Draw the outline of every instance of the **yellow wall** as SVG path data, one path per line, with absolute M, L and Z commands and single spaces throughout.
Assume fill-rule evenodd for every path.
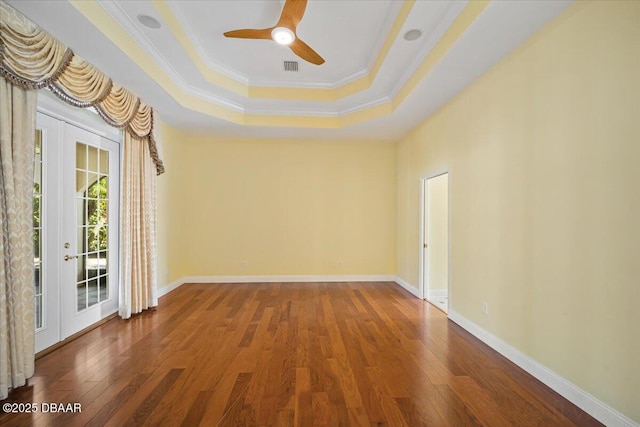
M 186 183 L 184 179 L 185 174 L 179 172 L 188 166 L 188 162 L 183 160 L 180 140 L 174 140 L 169 128 L 160 123 L 162 147 L 161 156 L 167 172 L 157 178 L 157 263 L 158 287 L 161 288 L 187 275 L 187 271 L 182 268 L 180 258 L 184 251 L 183 245 L 186 244 L 183 233 L 184 225 L 182 212 L 188 208 L 181 204 L 185 202 L 182 197 Z
M 426 196 L 427 204 L 426 208 L 428 216 L 426 238 L 428 245 L 428 292 L 439 290 L 448 290 L 448 253 L 449 249 L 448 240 L 448 174 L 444 174 L 427 180 L 426 188 L 427 192 Z
M 398 217 L 397 275 L 414 285 L 418 284 L 420 175 L 446 168 L 450 169 L 451 211 L 451 308 L 636 421 L 640 423 L 640 251 L 640 1 L 577 3 L 484 75 L 397 145 Z M 481 301 L 489 302 L 489 315 L 481 314 Z
M 253 140 L 219 140 L 189 135 L 168 127 L 163 127 L 164 153 L 168 172 L 159 178 L 158 196 L 159 246 L 159 270 L 160 287 L 186 276 L 269 275 L 391 275 L 395 274 L 396 174 L 395 144 L 385 143 Z M 241 266 L 247 260 L 247 268 Z

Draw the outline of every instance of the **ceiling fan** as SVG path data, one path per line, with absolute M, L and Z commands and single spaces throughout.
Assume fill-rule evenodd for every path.
M 305 60 L 316 65 L 321 65 L 326 61 L 310 47 L 296 36 L 296 27 L 302 19 L 306 8 L 307 0 L 286 0 L 279 20 L 274 27 L 262 29 L 242 29 L 225 32 L 224 36 L 230 38 L 261 39 L 271 39 L 280 44 L 288 46 L 296 55 Z

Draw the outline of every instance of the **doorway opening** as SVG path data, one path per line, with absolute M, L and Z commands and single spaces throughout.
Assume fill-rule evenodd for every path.
M 422 180 L 422 220 L 421 251 L 421 281 L 422 297 L 447 314 L 449 310 L 449 260 L 450 256 L 449 245 L 450 234 L 449 219 L 449 173 L 445 172 L 427 177 Z

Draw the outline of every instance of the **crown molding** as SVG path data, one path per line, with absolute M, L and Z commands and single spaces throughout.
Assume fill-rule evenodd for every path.
M 405 70 L 401 77 L 396 82 L 396 83 L 389 92 L 390 98 L 395 98 L 408 80 L 415 74 L 418 68 L 424 61 L 429 54 L 451 25 L 468 4 L 469 0 L 458 1 L 450 2 L 448 10 L 446 11 L 435 30 L 429 35 L 428 39 L 424 42 L 420 52 Z
M 246 108 L 244 112 L 251 115 L 278 116 L 287 116 L 294 117 L 292 116 L 307 117 L 338 117 L 340 116 L 339 112 L 332 110 L 318 110 L 299 108 L 277 108 L 258 107 L 254 108 Z
M 200 58 L 208 68 L 225 76 L 233 79 L 248 86 L 250 83 L 249 77 L 245 74 L 228 67 L 215 61 L 210 58 L 200 40 L 191 29 L 191 24 L 180 6 L 180 2 L 166 2 L 167 6 L 171 10 L 190 42 L 195 48 Z
M 369 69 L 363 68 L 344 77 L 334 82 L 324 82 L 320 81 L 303 83 L 303 85 L 293 82 L 278 80 L 264 80 L 256 79 L 250 80 L 250 86 L 273 87 L 282 87 L 304 89 L 334 89 L 369 75 Z
M 137 42 L 153 59 L 157 63 L 158 63 L 171 78 L 184 82 L 181 76 L 164 56 L 154 45 L 145 34 L 121 7 L 118 2 L 106 0 L 95 0 L 117 23 L 121 25 L 124 31 L 129 34 L 131 38 Z
M 123 27 L 124 31 L 128 33 L 151 57 L 176 84 L 185 93 L 237 112 L 244 112 L 245 109 L 243 105 L 230 101 L 225 98 L 216 95 L 188 84 L 182 76 L 148 38 L 144 32 L 140 30 L 133 20 L 122 9 L 118 2 L 106 0 L 95 0 L 113 19 Z
M 394 1 L 388 11 L 381 31 L 375 46 L 371 54 L 366 67 L 367 73 L 370 73 L 380 55 L 387 38 L 388 38 L 401 10 L 403 5 L 403 1 Z
M 364 102 L 352 107 L 340 110 L 316 110 L 300 108 L 267 108 L 263 107 L 257 108 L 247 108 L 243 111 L 248 114 L 270 115 L 275 116 L 281 115 L 286 116 L 322 117 L 342 117 L 352 113 L 361 111 L 391 102 L 391 98 L 385 95 L 369 101 Z
M 382 96 L 374 99 L 357 105 L 352 107 L 346 108 L 338 112 L 338 116 L 344 116 L 371 108 L 391 102 L 392 98 L 387 95 Z

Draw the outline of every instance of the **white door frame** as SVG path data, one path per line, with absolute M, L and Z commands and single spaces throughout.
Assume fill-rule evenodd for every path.
M 448 213 L 447 220 L 448 224 L 447 237 L 449 241 L 447 259 L 447 279 L 448 283 L 447 290 L 448 294 L 447 305 L 447 312 L 450 313 L 451 297 L 451 205 L 451 172 L 449 168 L 438 169 L 426 174 L 420 175 L 420 233 L 418 253 L 419 253 L 419 285 L 418 294 L 421 299 L 426 299 L 427 293 L 427 284 L 424 279 L 426 266 L 424 260 L 425 229 L 425 224 L 428 219 L 425 206 L 428 201 L 426 196 L 427 180 L 446 174 L 448 175 L 448 186 L 447 191 Z
M 107 139 L 118 144 L 119 153 L 118 175 L 122 180 L 122 131 L 108 125 L 94 112 L 85 109 L 73 107 L 59 100 L 47 90 L 40 90 L 38 93 L 37 112 L 42 115 L 38 122 L 42 125 L 51 125 L 50 128 L 55 128 L 55 135 L 51 135 L 51 142 L 59 146 L 49 152 L 53 157 L 46 160 L 60 165 L 62 161 L 62 151 L 60 146 L 63 142 L 64 132 L 64 123 L 71 125 Z M 42 255 L 50 275 L 48 280 L 54 280 L 60 283 L 61 277 L 61 264 L 56 264 L 51 257 L 56 250 L 61 253 L 58 247 L 62 244 L 61 223 L 52 221 L 50 217 L 42 217 L 46 224 L 42 237 L 44 243 L 42 247 Z M 62 296 L 59 290 L 50 294 L 51 302 L 56 308 L 49 312 L 47 307 L 43 306 L 43 322 L 47 322 L 47 329 L 50 325 L 56 327 L 44 333 L 58 336 L 56 342 L 60 342 L 67 337 L 63 329 L 61 307 L 62 309 Z M 51 208 L 48 212 L 60 211 L 60 183 L 50 177 L 49 170 L 46 164 L 43 164 L 43 188 L 48 185 L 53 187 L 54 192 L 49 189 L 47 202 Z M 120 266 L 120 255 L 118 250 L 116 255 L 117 265 Z M 53 337 L 48 336 L 48 340 L 42 339 L 41 343 L 47 341 L 50 345 Z M 57 326 L 48 323 L 51 319 L 57 321 Z M 41 348 L 37 347 L 36 352 L 43 351 L 47 347 Z M 119 276 L 115 285 L 119 287 L 120 281 Z M 117 215 L 117 226 L 119 231 L 119 215 Z M 41 270 L 41 280 L 46 280 L 43 275 Z M 54 122 L 58 123 L 57 127 Z

